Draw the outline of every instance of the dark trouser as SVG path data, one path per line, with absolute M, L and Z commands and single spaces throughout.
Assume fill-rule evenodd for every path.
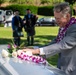
M 14 37 L 14 44 L 18 46 L 20 46 L 20 37 Z
M 28 45 L 33 45 L 34 41 L 34 36 L 27 36 L 27 39 Z
M 34 41 L 35 29 L 33 26 L 31 29 L 27 29 L 27 39 L 28 45 L 33 45 L 34 43 Z

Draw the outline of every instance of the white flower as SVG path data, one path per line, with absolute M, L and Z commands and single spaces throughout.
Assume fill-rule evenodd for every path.
M 19 56 L 23 51 L 22 50 L 18 50 L 17 53 Z
M 12 57 L 16 58 L 17 56 L 17 52 L 13 52 L 12 55 Z
M 3 58 L 8 57 L 9 53 L 5 50 L 3 48 L 2 53 L 2 57 L 5 57 Z

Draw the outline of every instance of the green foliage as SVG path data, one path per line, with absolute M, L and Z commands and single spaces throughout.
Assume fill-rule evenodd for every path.
M 43 6 L 37 7 L 39 6 L 30 5 L 18 4 L 12 4 L 14 5 L 10 5 L 6 7 L 0 7 L 0 9 L 5 10 L 9 10 L 9 9 L 14 11 L 15 10 L 19 10 L 20 14 L 21 15 L 25 15 L 27 13 L 25 12 L 27 8 L 31 9 L 32 13 L 35 14 L 47 16 L 53 16 L 53 6 Z M 72 14 L 75 15 L 75 11 L 72 6 L 71 4 L 71 6 L 73 10 L 72 9 Z
M 14 3 L 12 2 L 17 2 L 19 0 L 10 0 L 9 2 Z
M 11 0 L 8 2 L 19 4 L 26 4 L 24 3 L 28 0 Z
M 33 0 L 11 0 L 8 2 L 19 4 L 24 4 L 27 3 L 25 4 L 29 3 L 33 3 Z
M 4 24 L 0 23 L 0 27 L 4 27 Z
M 21 15 L 25 15 L 26 14 L 25 10 L 28 8 L 31 9 L 32 13 L 35 14 L 48 16 L 53 16 L 53 6 L 44 6 L 40 7 L 31 5 L 27 5 L 17 4 L 13 4 L 15 5 L 10 5 L 6 7 L 1 7 L 0 9 L 9 10 L 9 9 L 14 11 L 15 10 L 19 10 L 20 14 Z
M 16 4 L 25 4 L 30 5 L 34 5 L 38 6 L 46 4 L 47 5 L 51 5 L 49 4 L 54 5 L 56 4 L 64 1 L 65 0 L 9 0 L 9 2 Z
M 33 14 L 37 14 L 37 10 L 38 8 L 39 7 L 30 5 L 26 5 L 14 4 L 16 5 L 11 5 L 6 7 L 6 9 L 10 9 L 14 11 L 15 10 L 19 10 L 20 14 L 21 15 L 25 15 L 25 11 L 27 8 L 31 9 L 31 10 Z
M 25 43 L 24 42 L 19 46 L 17 46 L 15 45 L 13 40 L 10 40 L 12 41 L 8 43 L 8 52 L 11 53 L 23 48 Z
M 53 6 L 41 6 L 43 7 L 39 7 L 38 10 L 38 14 L 41 15 L 49 16 L 53 16 Z
M 6 1 L 4 0 L 0 0 L 0 5 Z
M 72 11 L 73 16 L 74 15 L 76 15 L 75 10 L 74 8 Z
M 76 1 L 76 0 L 63 0 L 67 2 L 68 2 L 73 5 Z
M 51 1 L 49 0 L 41 0 L 42 5 L 43 4 L 48 3 Z
M 72 15 L 75 15 L 75 9 L 73 9 L 73 5 L 70 4 L 71 9 L 72 13 Z

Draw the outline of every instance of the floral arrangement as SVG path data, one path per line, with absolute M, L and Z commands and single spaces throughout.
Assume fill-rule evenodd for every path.
M 12 52 L 12 57 L 16 59 L 15 61 L 17 62 L 18 59 L 24 61 L 33 62 L 33 63 L 46 65 L 46 63 L 47 61 L 43 58 L 39 56 L 32 55 L 32 53 L 30 51 L 24 52 L 22 50 L 19 50 Z M 3 49 L 2 52 L 2 57 L 6 58 L 9 57 L 9 52 Z
M 38 64 L 44 64 L 45 65 L 46 64 L 46 60 L 40 56 L 32 55 L 32 52 L 30 51 L 24 52 L 21 50 L 20 49 L 24 48 L 23 45 L 24 47 L 24 43 L 22 43 L 19 47 L 14 44 L 12 40 L 12 43 L 9 43 L 7 47 L 7 50 L 3 49 L 2 52 L 2 56 L 3 58 L 7 58 L 11 56 L 15 59 L 15 62 L 18 62 L 18 60 L 32 62 Z
M 8 47 L 8 52 L 11 53 L 17 50 L 19 48 L 14 44 L 15 45 L 9 44 L 8 43 L 7 49 Z
M 39 56 L 32 55 L 31 52 L 27 51 L 26 53 L 22 52 L 18 55 L 17 56 L 18 58 L 24 61 L 28 61 L 33 62 L 37 64 L 42 64 L 46 65 L 46 60 L 43 58 Z M 30 54 L 30 55 L 29 56 L 29 54 Z
M 24 46 L 24 42 L 19 46 L 15 45 L 13 41 L 11 42 L 13 43 L 9 43 L 7 47 L 8 49 L 8 51 L 11 55 L 11 53 L 16 51 L 20 49 Z
M 45 65 L 46 64 L 46 60 L 40 56 L 32 55 L 32 52 L 30 51 L 24 52 L 21 50 L 19 50 L 25 47 L 23 47 L 24 43 L 23 43 L 18 47 L 13 43 L 9 43 L 7 47 L 7 50 L 3 49 L 2 52 L 2 57 L 5 58 L 12 56 L 15 60 L 17 63 L 18 60 L 32 62 L 38 64 L 44 64 Z

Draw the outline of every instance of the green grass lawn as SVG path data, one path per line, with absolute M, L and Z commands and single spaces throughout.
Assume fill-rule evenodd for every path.
M 35 27 L 36 32 L 34 44 L 36 46 L 42 46 L 47 44 L 53 39 L 54 39 L 58 32 L 58 27 Z M 0 44 L 8 44 L 9 41 L 10 43 L 13 38 L 12 35 L 12 31 L 11 27 L 6 27 L 8 28 L 2 27 L 0 27 Z M 58 55 L 54 55 L 56 56 L 53 56 L 47 59 L 49 63 L 53 64 L 51 65 L 56 65 L 57 61 Z M 26 38 L 26 31 L 25 33 L 23 28 L 24 35 L 25 36 L 21 38 L 21 43 L 24 42 L 26 46 L 27 43 Z

